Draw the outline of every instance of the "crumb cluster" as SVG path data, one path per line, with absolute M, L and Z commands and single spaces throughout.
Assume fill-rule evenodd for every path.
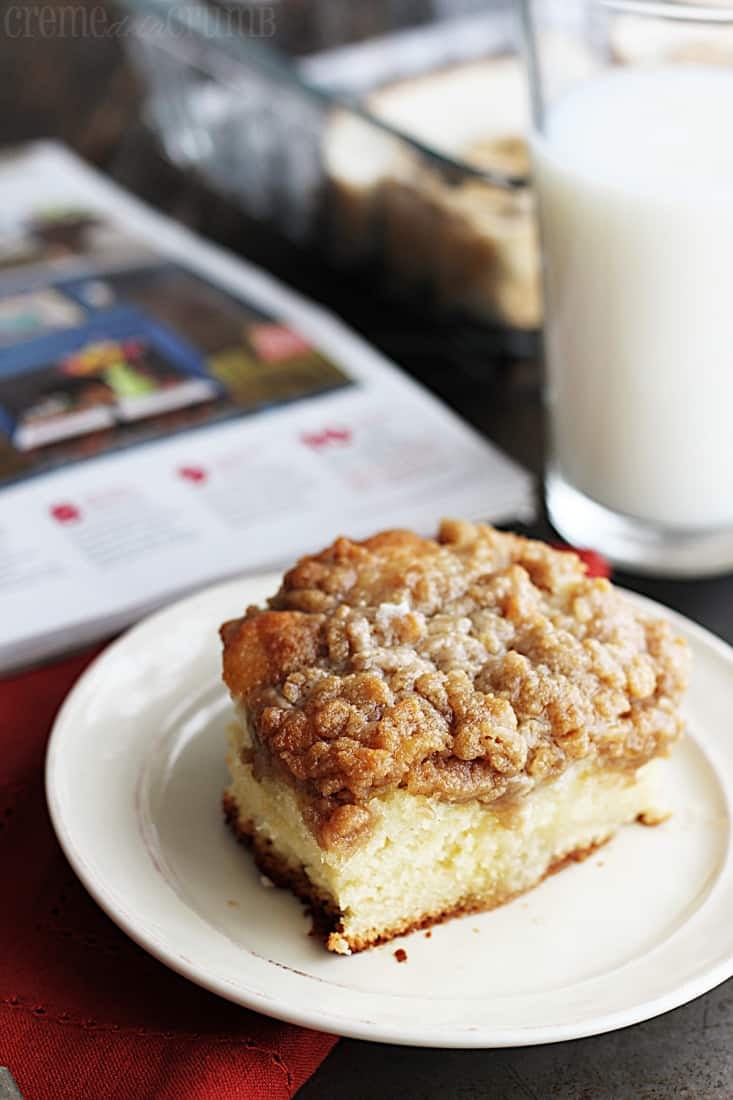
M 524 794 L 581 758 L 596 757 L 600 765 L 634 769 L 661 752 L 682 732 L 677 706 L 686 684 L 688 649 L 665 621 L 643 614 L 606 580 L 588 578 L 579 558 L 537 542 L 462 521 L 444 521 L 435 541 L 404 531 L 385 532 L 359 543 L 342 538 L 319 554 L 301 559 L 264 610 L 255 608 L 223 627 L 225 680 L 234 698 L 246 708 L 254 739 L 256 768 L 275 770 L 305 794 L 308 818 L 324 848 L 350 844 L 369 827 L 369 799 L 400 786 L 412 793 L 458 802 L 476 799 L 487 803 Z

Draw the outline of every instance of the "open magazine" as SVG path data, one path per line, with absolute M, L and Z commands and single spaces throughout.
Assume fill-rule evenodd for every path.
M 532 478 L 334 318 L 253 267 L 198 238 L 116 188 L 58 145 L 43 142 L 0 157 L 0 670 L 16 667 L 110 633 L 175 595 L 227 575 L 283 565 L 343 533 L 358 538 L 384 526 L 410 526 L 429 532 L 445 513 L 501 521 L 530 518 L 533 508 Z

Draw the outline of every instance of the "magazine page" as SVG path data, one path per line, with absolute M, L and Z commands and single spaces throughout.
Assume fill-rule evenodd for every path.
M 176 595 L 224 576 L 284 565 L 342 533 L 358 538 L 385 526 L 411 526 L 429 533 L 444 513 L 503 521 L 532 517 L 532 478 L 333 317 L 250 265 L 201 240 L 106 181 L 58 145 L 43 142 L 0 159 L 0 599 L 0 669 L 8 669 L 108 634 Z

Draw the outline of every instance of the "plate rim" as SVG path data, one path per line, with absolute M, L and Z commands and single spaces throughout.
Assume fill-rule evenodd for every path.
M 230 578 L 204 587 L 153 612 L 125 631 L 91 661 L 65 698 L 55 718 L 47 746 L 44 770 L 45 795 L 53 830 L 63 852 L 78 880 L 103 911 L 132 941 L 171 970 L 204 989 L 234 1003 L 283 1022 L 359 1040 L 438 1049 L 493 1049 L 539 1045 L 604 1034 L 653 1018 L 690 1002 L 733 976 L 733 953 L 699 972 L 671 990 L 627 1008 L 588 1017 L 588 1021 L 498 1030 L 494 1025 L 479 1025 L 474 1032 L 455 1028 L 451 1035 L 435 1036 L 425 1026 L 414 1028 L 407 1019 L 405 1031 L 398 1033 L 392 1026 L 340 1015 L 317 1007 L 297 1007 L 265 996 L 258 990 L 243 991 L 207 974 L 206 965 L 191 962 L 136 923 L 135 916 L 118 906 L 87 866 L 82 852 L 77 849 L 72 829 L 67 827 L 55 782 L 63 747 L 64 730 L 78 698 L 104 665 L 139 632 L 147 630 L 172 614 L 249 584 L 264 588 L 278 586 L 282 574 L 269 571 Z M 664 604 L 618 585 L 619 589 L 642 609 L 662 614 L 683 632 L 717 655 L 733 669 L 733 647 L 711 631 Z M 715 771 L 719 771 L 703 746 L 699 746 Z M 731 862 L 730 844 L 724 867 Z M 176 895 L 176 904 L 185 907 L 185 902 Z M 278 966 L 277 960 L 270 960 L 270 965 Z

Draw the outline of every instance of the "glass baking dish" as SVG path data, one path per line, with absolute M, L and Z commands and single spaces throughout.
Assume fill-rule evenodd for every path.
M 196 0 L 122 0 L 130 14 L 127 52 L 147 86 L 146 115 L 172 162 L 195 171 L 214 189 L 237 202 L 248 216 L 268 222 L 279 233 L 343 268 L 374 273 L 374 285 L 423 304 L 435 314 L 506 334 L 504 349 L 526 355 L 541 321 L 539 252 L 525 140 L 528 110 L 522 70 L 515 53 L 515 20 L 511 0 L 475 0 L 429 0 L 354 6 L 335 0 L 213 7 Z M 348 38 L 364 32 L 365 12 L 369 12 L 367 31 L 388 31 L 352 44 Z

